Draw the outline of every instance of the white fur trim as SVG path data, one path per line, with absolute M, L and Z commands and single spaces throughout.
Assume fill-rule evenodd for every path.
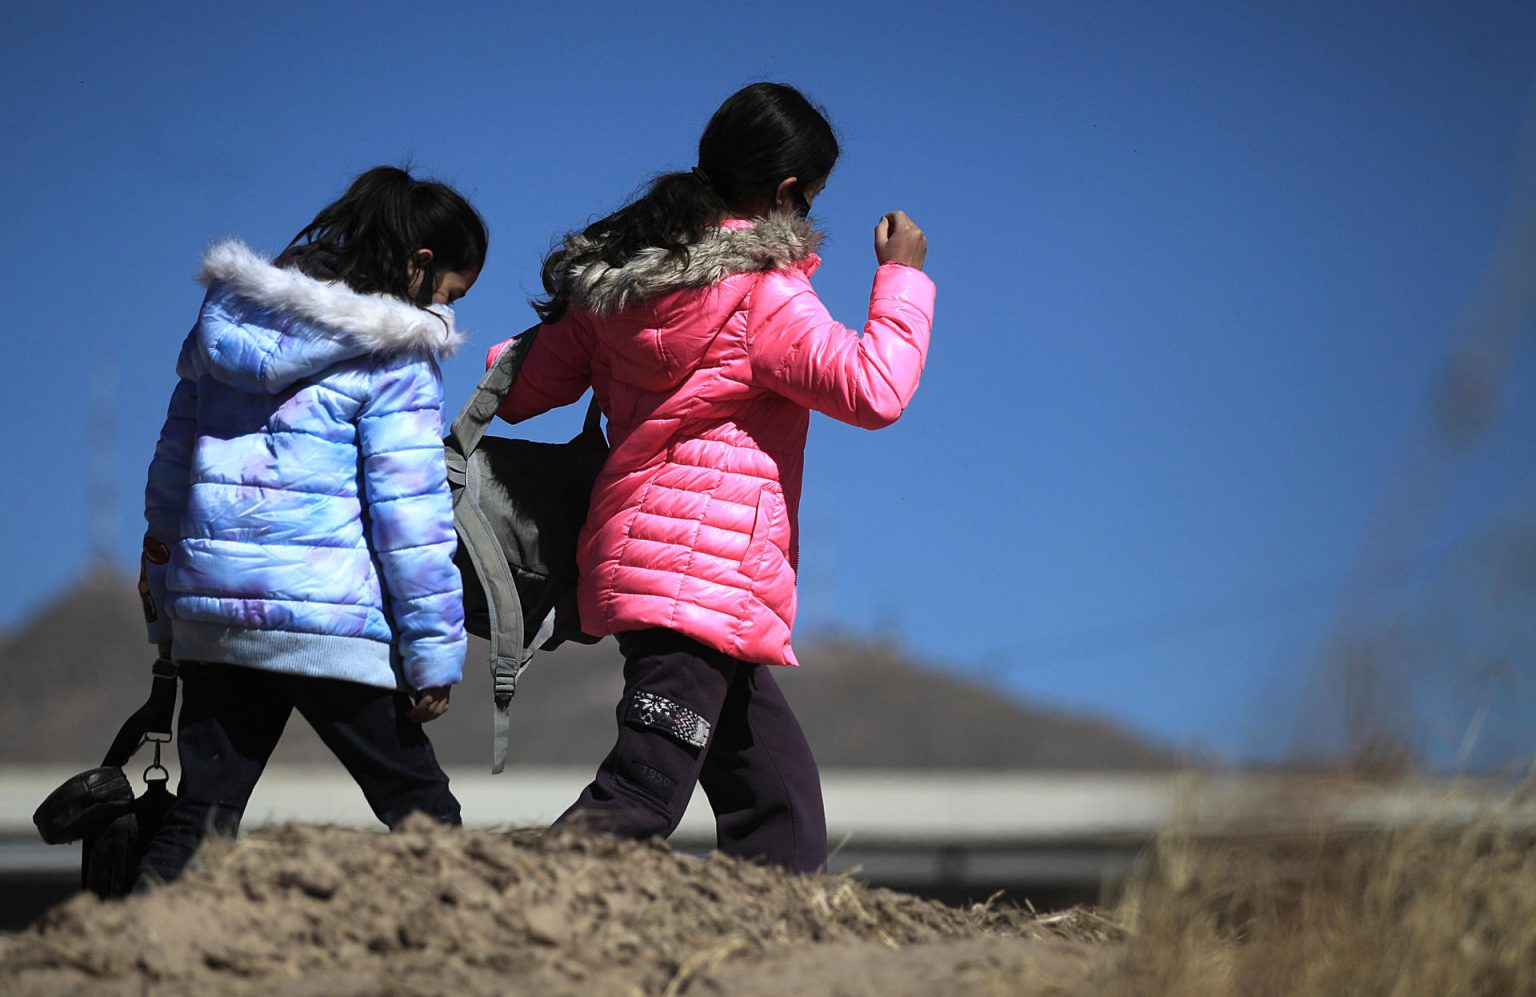
M 775 213 L 746 228 L 717 228 L 707 231 L 697 243 L 689 247 L 686 261 L 673 260 L 660 248 L 643 249 L 621 267 L 610 267 L 599 261 L 567 270 L 570 306 L 608 315 L 629 304 L 666 291 L 711 285 L 733 274 L 785 269 L 810 257 L 820 239 L 807 220 L 791 214 Z M 565 240 L 564 249 L 573 254 L 590 250 L 597 244 L 580 233 L 573 233 Z
M 235 238 L 213 243 L 205 253 L 198 279 L 201 284 L 223 283 L 239 295 L 266 307 L 284 310 L 318 326 L 345 334 L 376 354 L 421 350 L 450 355 L 464 342 L 464 336 L 455 329 L 450 308 L 423 309 L 386 294 L 362 294 L 339 282 L 326 282 L 308 276 L 295 269 L 280 269 Z

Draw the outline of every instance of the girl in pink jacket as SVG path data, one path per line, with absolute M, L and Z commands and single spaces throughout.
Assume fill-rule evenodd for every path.
M 611 452 L 595 489 L 579 548 L 581 624 L 590 635 L 616 634 L 626 662 L 617 741 L 590 785 L 559 821 L 638 838 L 671 834 L 699 783 L 715 811 L 721 851 L 801 871 L 815 871 L 827 861 L 826 832 L 818 773 L 809 747 L 768 666 L 797 664 L 791 646 L 798 558 L 797 510 L 810 411 L 873 430 L 899 418 L 918 386 L 928 347 L 935 289 L 923 272 L 926 237 L 901 211 L 883 217 L 875 230 L 876 276 L 863 336 L 834 321 L 811 288 L 817 238 L 806 217 L 840 153 L 825 117 L 791 86 L 759 82 L 732 95 L 715 113 L 701 137 L 695 169 L 659 176 L 635 202 L 567 237 L 542 267 L 547 298 L 536 305 L 545 324 L 498 413 L 513 423 L 576 400 L 591 386 L 607 418 Z

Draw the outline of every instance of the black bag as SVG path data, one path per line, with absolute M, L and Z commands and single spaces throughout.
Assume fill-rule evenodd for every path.
M 32 817 L 42 839 L 50 845 L 82 841 L 81 885 L 103 899 L 126 895 L 132 888 L 147 845 L 176 798 L 167 789 L 168 772 L 161 763 L 161 747 L 170 740 L 177 692 L 177 669 L 173 662 L 163 657 L 155 662 L 150 698 L 123 724 L 99 767 L 74 775 L 46 797 Z M 145 772 L 146 792 L 137 798 L 122 768 L 146 741 L 155 744 L 153 760 Z
M 82 840 L 82 887 L 104 899 L 126 895 L 135 885 L 139 868 L 151 839 L 162 824 L 175 796 L 167 790 L 165 778 L 151 778 L 146 774 L 146 791 L 132 802 L 130 809 L 93 833 L 87 834 Z
M 43 840 L 50 845 L 77 841 L 132 811 L 135 798 L 133 790 L 121 766 L 102 766 L 73 776 L 52 792 L 36 810 L 33 819 Z
M 593 644 L 597 639 L 581 632 L 575 605 L 577 539 L 587 514 L 592 489 L 609 451 L 596 398 L 590 402 L 582 431 L 567 443 L 553 444 L 485 436 L 485 432 L 541 327 L 535 326 L 513 339 L 500 353 L 454 421 L 444 446 L 459 543 L 457 557 L 463 579 L 466 626 L 470 633 L 489 639 L 494 701 L 493 773 L 503 771 L 506 757 L 510 701 L 535 649 L 549 650 L 567 640 Z

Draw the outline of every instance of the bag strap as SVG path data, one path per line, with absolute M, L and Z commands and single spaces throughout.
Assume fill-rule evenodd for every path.
M 583 426 L 583 433 L 601 433 L 602 412 L 594 392 L 588 407 Z
M 485 590 L 488 615 L 493 701 L 493 774 L 504 771 L 510 732 L 510 706 L 518 681 L 536 649 L 553 634 L 553 612 L 537 622 L 539 630 L 533 642 L 524 641 L 526 625 L 519 594 L 497 538 L 479 505 L 481 466 L 471 459 L 542 327 L 535 324 L 509 342 L 483 376 L 454 421 L 444 444 L 449 483 L 459 487 L 454 500 L 454 521 L 462 549 Z M 583 432 L 601 431 L 601 411 L 594 394 L 585 418 Z
M 171 739 L 178 686 L 177 679 L 177 665 L 168 658 L 161 657 L 156 660 L 152 669 L 152 687 L 148 699 L 122 725 L 102 761 L 103 766 L 122 767 L 142 744 L 148 741 L 167 742 Z
M 524 648 L 524 624 L 521 602 L 514 580 L 495 535 L 478 503 L 481 467 L 475 460 L 463 464 L 464 486 L 455 496 L 454 521 L 463 550 L 485 590 L 489 624 L 490 666 L 493 684 L 493 774 L 503 771 L 507 750 L 510 704 L 519 678 L 533 650 Z
M 471 459 L 541 328 L 536 324 L 511 340 L 487 370 L 453 422 L 444 444 L 448 479 L 458 489 L 454 495 L 454 522 L 461 548 L 480 581 L 486 595 L 489 628 L 490 664 L 493 686 L 493 774 L 504 770 L 510 726 L 510 705 L 519 676 L 527 666 L 529 654 L 524 651 L 522 608 L 513 577 L 504 559 L 498 556 L 501 547 L 479 504 L 480 466 Z
M 536 324 L 512 339 L 483 376 L 452 424 L 446 441 L 465 459 L 474 452 L 486 432 L 542 326 Z M 599 432 L 601 428 L 602 411 L 594 394 L 589 403 L 583 425 L 583 433 Z
M 449 445 L 466 458 L 474 452 L 485 433 L 528 352 L 536 339 L 541 326 L 536 324 L 512 339 L 485 373 L 454 421 L 447 438 Z

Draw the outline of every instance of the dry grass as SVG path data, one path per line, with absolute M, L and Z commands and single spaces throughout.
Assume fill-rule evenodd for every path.
M 1536 994 L 1536 843 L 1523 791 L 1468 817 L 1431 817 L 1385 832 L 1359 833 L 1333 828 L 1304 833 L 1215 838 L 1176 831 L 1165 836 L 1134 875 L 1118 915 L 1130 931 L 1121 975 L 1112 991 L 1119 994 L 1388 995 L 1395 997 Z

